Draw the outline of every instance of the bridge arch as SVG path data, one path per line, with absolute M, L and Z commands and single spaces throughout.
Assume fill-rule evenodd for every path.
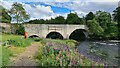
M 72 31 L 69 36 L 69 39 L 73 39 L 78 41 L 85 40 L 87 38 L 88 34 L 86 30 L 84 29 L 76 29 Z
M 40 37 L 38 35 L 30 35 L 29 38 L 33 38 Z
M 61 33 L 54 31 L 49 32 L 46 36 L 46 38 L 59 39 L 64 39 L 63 35 Z

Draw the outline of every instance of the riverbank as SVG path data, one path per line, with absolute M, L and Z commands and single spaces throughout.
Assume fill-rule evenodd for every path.
M 21 36 L 7 35 L 3 35 L 5 39 L 3 40 L 5 41 L 1 40 L 4 42 L 6 42 L 10 44 L 2 45 L 2 47 L 5 47 L 3 48 L 7 50 L 2 51 L 2 55 L 4 58 L 2 62 L 3 62 L 4 66 L 6 66 L 10 63 L 14 63 L 10 61 L 11 56 L 12 57 L 16 57 L 18 56 L 25 51 L 27 47 L 31 47 L 31 44 L 36 42 L 41 44 L 37 44 L 42 46 L 38 47 L 38 50 L 34 57 L 35 62 L 39 65 L 36 66 L 48 66 L 46 65 L 51 66 L 106 66 L 102 63 L 99 63 L 96 61 L 91 60 L 88 58 L 83 54 L 78 52 L 78 50 L 76 48 L 81 42 L 78 43 L 77 41 L 73 40 L 67 40 L 51 39 L 47 39 L 35 38 L 31 38 L 25 39 Z M 10 47 L 6 47 L 7 45 L 11 45 Z M 28 51 L 30 52 L 33 50 Z M 3 50 L 2 48 L 1 50 Z M 8 38 L 5 38 L 6 37 Z
M 37 61 L 37 63 L 41 66 L 104 66 L 104 64 L 93 61 L 87 58 L 83 55 L 78 52 L 76 48 L 76 45 L 74 44 L 78 43 L 74 40 L 57 40 L 45 39 L 41 41 L 41 42 L 43 46 L 40 47 L 36 56 L 35 57 Z

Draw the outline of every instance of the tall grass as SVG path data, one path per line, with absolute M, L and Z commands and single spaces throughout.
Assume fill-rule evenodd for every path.
M 2 46 L 1 45 L 2 49 L 1 47 L 2 51 L 2 57 L 1 55 L 2 59 L 2 66 L 5 66 L 10 63 L 10 56 L 12 56 L 13 55 L 11 51 L 9 49 Z
M 0 68 L 2 65 L 2 46 L 0 44 Z
M 21 47 L 25 47 L 31 45 L 31 40 L 29 39 L 19 38 L 21 39 L 17 38 L 15 39 L 13 39 L 7 40 L 9 45 L 17 46 Z
M 2 39 L 1 41 L 0 39 L 0 42 L 5 42 L 5 46 L 7 43 L 7 45 L 11 45 L 15 46 L 24 47 L 31 45 L 32 40 L 28 38 L 26 39 L 24 39 L 24 36 L 14 35 L 2 34 L 2 36 L 0 36 Z
M 22 36 L 9 34 L 2 34 L 1 36 L 0 34 L 0 39 L 1 37 L 0 42 L 4 42 L 11 39 L 15 40 L 16 38 L 19 39 L 24 37 Z

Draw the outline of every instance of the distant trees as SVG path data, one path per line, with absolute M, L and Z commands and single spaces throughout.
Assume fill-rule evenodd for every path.
M 46 20 L 40 19 L 31 20 L 28 22 L 25 23 L 34 24 L 85 24 L 85 23 L 84 19 L 79 17 L 76 13 L 72 13 L 68 14 L 67 19 L 66 19 L 62 16 L 58 16 L 53 19 L 52 17 L 50 20 Z
M 8 15 L 8 10 L 7 10 L 2 6 L 0 6 L 0 11 L 1 9 L 0 14 L 0 22 L 5 23 L 10 23 L 11 22 L 11 18 L 9 14 Z
M 59 16 L 55 18 L 53 22 L 57 24 L 60 24 L 58 23 L 63 24 L 65 23 L 65 20 L 63 16 Z
M 68 15 L 65 23 L 68 24 L 83 24 L 84 23 L 81 18 L 78 17 L 77 13 L 72 13 L 68 14 Z

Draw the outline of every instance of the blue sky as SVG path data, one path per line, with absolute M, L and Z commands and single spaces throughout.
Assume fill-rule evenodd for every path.
M 49 6 L 51 6 L 51 10 L 52 9 L 54 13 L 58 13 L 62 14 L 67 13 L 73 10 L 66 8 L 57 6 L 53 6 L 48 4 L 46 4 L 42 2 L 24 2 L 22 3 L 28 4 L 32 6 L 34 5 L 35 8 L 35 5 L 42 5 L 46 7 Z
M 87 13 L 91 11 L 95 13 L 95 12 L 99 10 L 106 11 L 112 13 L 114 9 L 118 6 L 118 1 L 120 0 L 102 0 L 104 1 L 96 0 L 3 0 L 5 1 L 1 0 L 3 1 L 0 0 L 0 5 L 1 5 L 7 9 L 10 9 L 12 4 L 14 3 L 12 2 L 17 2 L 21 3 L 27 12 L 29 15 L 30 13 L 30 18 L 31 20 L 36 19 L 50 19 L 51 17 L 54 18 L 57 16 L 62 16 L 66 18 L 68 13 L 73 12 L 73 13 L 75 12 L 77 13 L 79 17 L 85 16 Z

